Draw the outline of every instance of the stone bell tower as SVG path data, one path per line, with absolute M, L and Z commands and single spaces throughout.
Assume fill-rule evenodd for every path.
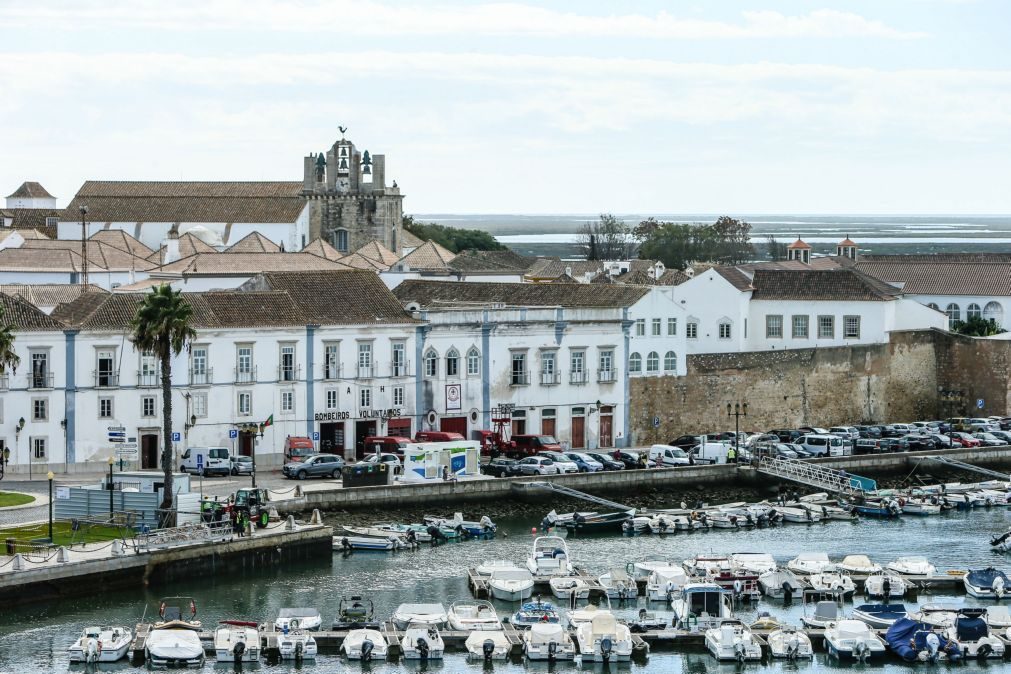
M 385 155 L 372 155 L 368 150 L 360 151 L 344 135 L 346 128 L 340 127 L 341 137 L 326 151 L 304 157 L 303 195 L 310 203 L 310 239 L 320 236 L 342 253 L 350 253 L 371 240 L 376 240 L 399 255 L 401 246 L 402 195 L 395 181 L 392 186 L 385 185 Z

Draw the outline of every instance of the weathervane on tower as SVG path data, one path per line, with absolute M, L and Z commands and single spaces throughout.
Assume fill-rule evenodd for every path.
M 339 132 L 340 130 L 342 136 L 341 140 L 345 140 L 345 134 L 347 130 L 347 127 L 339 125 Z

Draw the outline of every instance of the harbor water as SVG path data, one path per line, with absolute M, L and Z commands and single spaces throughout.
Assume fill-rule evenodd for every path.
M 522 565 L 532 545 L 534 520 L 499 521 L 499 536 L 493 540 L 452 543 L 410 552 L 335 554 L 332 561 L 229 577 L 208 575 L 169 585 L 26 606 L 0 611 L 0 672 L 32 673 L 66 671 L 69 667 L 66 649 L 87 625 L 122 625 L 132 627 L 141 619 L 145 607 L 165 595 L 190 595 L 197 599 L 198 617 L 209 630 L 221 619 L 272 620 L 281 607 L 310 606 L 321 610 L 326 628 L 335 616 L 341 596 L 363 593 L 375 602 L 377 619 L 388 619 L 400 603 L 440 602 L 448 606 L 454 601 L 471 597 L 465 571 L 485 560 L 508 559 Z M 768 552 L 783 564 L 802 552 L 826 552 L 835 560 L 849 554 L 865 554 L 880 565 L 904 555 L 925 555 L 940 571 L 994 566 L 1011 571 L 1011 557 L 990 551 L 989 536 L 1011 527 L 1011 512 L 1005 507 L 964 512 L 952 511 L 933 517 L 777 526 L 771 529 L 717 530 L 660 536 L 625 537 L 618 534 L 570 537 L 568 543 L 573 562 L 597 574 L 649 555 L 660 554 L 680 560 L 702 553 Z M 512 662 L 489 665 L 468 663 L 463 652 L 448 652 L 443 662 L 375 662 L 365 666 L 368 671 L 380 674 L 399 672 L 556 671 L 585 669 L 639 672 L 738 671 L 737 664 L 720 665 L 701 648 L 686 651 L 655 647 L 647 661 L 606 665 Z M 246 671 L 352 672 L 362 670 L 362 664 L 345 662 L 336 653 L 321 653 L 315 663 L 245 666 Z M 743 669 L 767 671 L 833 671 L 851 666 L 834 664 L 817 646 L 815 662 L 790 663 L 774 661 L 744 665 Z M 763 610 L 797 625 L 804 610 L 798 601 L 786 608 L 781 601 L 763 601 L 740 608 L 737 615 L 747 622 Z M 640 600 L 613 606 L 619 616 L 631 618 L 641 606 L 669 617 L 669 604 Z M 906 602 L 908 607 L 925 603 L 975 603 L 960 592 L 919 596 Z M 908 666 L 896 658 L 865 666 L 885 672 L 906 672 L 929 666 Z M 101 671 L 140 671 L 125 662 L 100 666 Z M 517 606 L 495 601 L 501 616 L 508 616 Z M 202 671 L 225 671 L 233 666 L 215 665 L 212 657 Z M 1007 665 L 996 661 L 984 666 L 999 671 Z M 842 609 L 847 614 L 854 604 L 847 602 Z

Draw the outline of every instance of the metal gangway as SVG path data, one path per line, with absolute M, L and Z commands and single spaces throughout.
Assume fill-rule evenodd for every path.
M 825 467 L 799 460 L 770 457 L 763 457 L 757 467 L 757 472 L 798 483 L 822 491 L 848 496 L 861 495 L 876 489 L 876 482 L 868 478 L 853 475 L 847 472 Z
M 931 460 L 958 469 L 975 472 L 1003 481 L 1011 481 L 1011 475 L 997 471 L 985 468 L 946 456 L 934 455 L 922 456 L 920 460 Z
M 620 511 L 633 512 L 635 508 L 600 497 L 554 483 L 547 481 L 539 481 L 535 482 L 525 482 L 517 483 L 513 486 L 520 485 L 526 490 L 533 489 L 543 489 Z

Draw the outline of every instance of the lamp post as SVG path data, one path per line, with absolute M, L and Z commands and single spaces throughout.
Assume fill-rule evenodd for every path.
M 114 512 L 113 476 L 113 469 L 115 461 L 114 457 L 110 456 L 108 459 L 109 474 L 108 479 L 109 501 L 110 509 L 109 507 L 110 521 Z
M 26 423 L 24 417 L 21 417 L 15 426 L 15 434 L 16 438 L 15 445 L 15 462 L 17 459 L 18 448 L 20 433 L 23 429 Z M 31 480 L 31 463 L 30 450 L 29 453 L 28 461 L 29 467 L 29 476 Z
M 53 543 L 53 487 L 54 473 L 50 470 L 47 475 L 49 484 L 49 519 L 48 534 L 50 543 Z
M 747 416 L 748 403 L 746 402 L 742 404 L 741 403 L 727 404 L 727 416 L 735 418 L 735 436 L 734 443 L 736 458 L 739 460 L 740 445 L 739 424 L 740 417 Z
M 251 449 L 252 468 L 251 471 L 251 484 L 252 488 L 256 489 L 256 474 L 255 451 L 257 440 L 262 438 L 264 434 L 264 425 L 261 421 L 257 426 Z

